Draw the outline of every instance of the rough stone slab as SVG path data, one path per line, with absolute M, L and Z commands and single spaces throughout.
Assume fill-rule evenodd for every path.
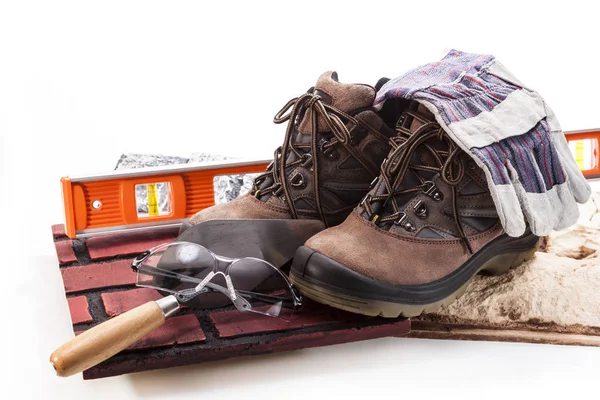
M 428 330 L 420 329 L 419 325 L 413 322 L 413 328 L 408 336 L 416 338 L 435 339 L 462 340 L 487 341 L 512 342 L 546 344 L 565 345 L 591 346 L 600 347 L 600 336 L 550 332 L 537 332 L 525 330 L 508 330 L 467 328 L 455 327 L 439 327 Z
M 545 239 L 544 243 L 533 259 L 501 276 L 476 276 L 461 298 L 434 314 L 425 315 L 413 320 L 413 336 L 423 337 L 480 340 L 506 340 L 542 343 L 600 346 L 600 263 L 600 193 L 594 193 L 588 203 L 580 206 L 580 218 L 577 224 L 565 230 L 553 233 Z
M 591 346 L 600 347 L 600 330 L 587 330 L 588 333 L 571 333 L 563 327 L 556 326 L 551 324 L 545 325 L 524 324 L 501 328 L 464 321 L 451 323 L 435 322 L 422 319 L 412 319 L 411 324 L 411 331 L 409 337 L 432 339 L 464 340 L 485 341 L 516 342 L 542 344 Z

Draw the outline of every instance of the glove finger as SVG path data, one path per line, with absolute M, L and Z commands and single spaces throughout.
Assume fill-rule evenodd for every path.
M 553 145 L 559 157 L 557 164 L 561 167 L 561 171 L 563 175 L 563 181 L 566 180 L 569 188 L 576 201 L 581 204 L 587 202 L 591 194 L 591 188 L 576 163 L 558 121 L 551 108 L 545 105 L 547 116 L 546 121 L 542 121 L 543 128 L 547 131 Z
M 545 236 L 550 234 L 554 230 L 561 230 L 576 223 L 579 215 L 579 210 L 575 202 L 571 193 L 566 185 L 556 185 L 550 190 L 540 193 L 535 193 L 527 192 L 523 186 L 518 180 L 518 173 L 509 161 L 507 165 L 510 175 L 517 177 L 513 182 L 517 196 L 518 197 L 526 219 L 532 232 L 538 236 Z M 537 174 L 541 174 L 536 165 L 535 168 Z
M 498 184 L 494 183 L 488 185 L 491 194 L 501 223 L 506 233 L 512 237 L 521 237 L 525 232 L 526 228 L 525 217 L 521 209 L 519 199 L 513 184 L 511 183 L 508 171 L 502 166 L 498 173 L 506 177 L 508 183 L 504 184 Z M 489 170 L 484 168 L 487 179 L 490 183 L 493 179 Z
M 560 161 L 561 159 L 548 131 L 549 127 L 546 121 L 542 121 L 535 129 L 535 133 L 540 141 L 534 153 L 540 172 L 544 178 L 546 184 L 547 194 L 552 209 L 557 217 L 553 227 L 556 230 L 561 230 L 577 222 L 579 214 L 579 211 L 565 173 Z
M 538 236 L 544 236 L 551 232 L 555 222 L 556 217 L 553 218 L 554 213 L 545 194 L 548 192 L 540 193 L 533 193 L 527 191 L 520 180 L 520 175 L 510 161 L 507 161 L 507 168 L 509 172 L 518 203 L 532 232 Z
M 556 197 L 555 202 L 562 205 L 562 211 L 559 215 L 560 217 L 553 228 L 556 230 L 561 230 L 573 225 L 578 221 L 580 213 L 572 191 L 568 185 L 563 184 L 561 185 L 556 185 L 553 189 L 548 192 L 552 197 Z
M 505 166 L 507 153 L 504 152 L 498 143 L 480 148 L 472 148 L 471 151 L 477 157 L 473 157 L 477 164 L 484 170 L 490 191 L 501 223 L 505 231 L 509 236 L 518 237 L 524 233 L 526 228 L 525 219 L 520 207 L 518 198 L 513 186 L 508 171 Z
M 532 136 L 532 131 L 525 134 L 508 138 L 501 143 L 504 152 L 510 155 L 510 166 L 513 167 L 512 172 L 509 168 L 510 173 L 517 172 L 519 180 L 527 193 L 539 193 L 547 191 L 545 181 L 540 172 L 535 158 L 533 154 L 534 148 L 539 144 Z
M 507 169 L 505 167 L 506 159 L 506 155 L 497 143 L 481 148 L 472 148 L 471 151 L 477 157 L 473 157 L 479 166 L 486 171 L 486 177 L 490 186 L 495 185 L 509 185 L 511 182 Z
M 510 162 L 506 163 L 526 218 L 533 233 L 540 236 L 546 235 L 558 227 L 564 226 L 572 221 L 572 206 L 573 200 L 565 196 L 566 185 L 558 196 L 558 186 L 564 182 L 561 166 L 552 166 L 552 161 L 559 159 L 541 122 L 526 134 L 516 137 L 508 138 L 503 144 L 504 151 L 511 154 Z M 551 170 L 556 171 L 559 175 L 551 173 Z
M 541 122 L 534 129 L 535 138 L 538 140 L 537 144 L 534 148 L 534 156 L 544 181 L 546 190 L 550 190 L 555 184 L 561 184 L 565 182 L 565 175 L 560 162 L 560 158 L 553 143 L 550 138 L 549 133 L 545 130 L 544 126 Z
M 568 187 L 572 194 L 576 202 L 582 204 L 588 201 L 591 195 L 591 188 L 576 163 L 570 151 L 565 137 L 562 132 L 552 132 L 552 138 L 564 170 Z

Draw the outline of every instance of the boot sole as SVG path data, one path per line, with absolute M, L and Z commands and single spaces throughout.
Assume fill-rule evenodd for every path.
M 465 283 L 445 297 L 429 302 L 420 300 L 418 305 L 407 302 L 387 301 L 368 298 L 347 293 L 342 289 L 318 282 L 308 277 L 304 277 L 295 273 L 293 267 L 290 276 L 291 281 L 300 291 L 305 296 L 320 303 L 351 312 L 371 316 L 379 316 L 387 318 L 408 317 L 415 317 L 425 313 L 433 313 L 437 311 L 443 306 L 447 306 L 463 295 L 474 276 L 481 272 L 485 272 L 491 275 L 501 275 L 520 265 L 525 261 L 532 259 L 539 245 L 539 237 L 534 246 L 526 250 L 506 253 L 494 256 L 485 262 L 475 270 Z M 419 287 L 419 284 L 412 287 Z

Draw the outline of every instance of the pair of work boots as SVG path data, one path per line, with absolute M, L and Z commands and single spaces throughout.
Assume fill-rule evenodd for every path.
M 200 211 L 189 220 L 191 224 L 222 219 L 320 219 L 327 228 L 316 234 L 297 250 L 289 276 L 304 295 L 319 302 L 356 313 L 385 317 L 412 316 L 435 311 L 461 295 L 474 275 L 481 271 L 499 275 L 533 256 L 540 238 L 530 233 L 518 238 L 510 237 L 503 232 L 483 171 L 451 140 L 429 112 L 419 103 L 398 99 L 388 100 L 378 112 L 372 108 L 376 93 L 387 80 L 382 78 L 375 86 L 339 83 L 336 72 L 325 72 L 307 93 L 288 102 L 275 117 L 275 123 L 288 122 L 284 144 L 276 150 L 274 162 L 256 179 L 252 192 L 230 202 Z

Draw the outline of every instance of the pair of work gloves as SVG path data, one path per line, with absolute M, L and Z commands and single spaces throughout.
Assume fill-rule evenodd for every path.
M 485 171 L 489 187 L 505 232 L 510 236 L 517 237 L 525 233 L 527 225 L 535 235 L 544 236 L 555 230 L 563 229 L 576 223 L 579 216 L 578 203 L 586 203 L 591 193 L 591 189 L 574 160 L 560 125 L 553 112 L 538 93 L 525 86 L 492 56 L 468 53 L 452 50 L 442 60 L 416 68 L 397 78 L 389 81 L 379 90 L 375 103 L 378 107 L 389 98 L 403 98 L 417 100 L 431 111 L 447 134 Z

